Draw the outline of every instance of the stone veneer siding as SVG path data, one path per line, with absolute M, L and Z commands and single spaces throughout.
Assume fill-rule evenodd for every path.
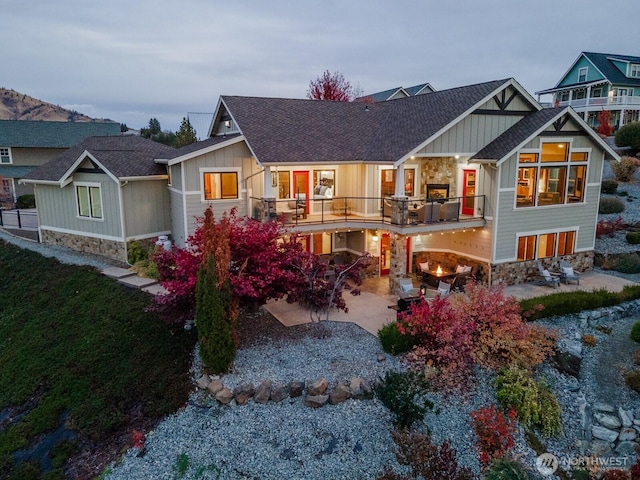
M 116 241 L 83 236 L 51 231 L 42 229 L 41 234 L 43 243 L 58 245 L 77 251 L 85 253 L 103 256 L 127 264 L 125 243 Z
M 421 197 L 426 198 L 426 184 L 449 184 L 450 187 L 449 192 L 449 196 L 456 196 L 456 190 L 457 168 L 461 160 L 457 160 L 452 157 L 436 157 L 423 160 L 420 165 L 421 171 L 421 176 L 420 193 Z
M 395 280 L 398 278 L 404 278 L 406 270 L 406 260 L 407 256 L 406 247 L 407 243 L 405 235 L 395 233 L 391 233 L 391 244 L 390 248 L 391 256 L 389 278 L 389 283 L 390 293 L 394 294 L 398 293 L 398 285 Z
M 552 272 L 560 272 L 560 260 L 566 260 L 576 271 L 588 271 L 593 269 L 594 263 L 594 251 L 589 251 L 558 257 L 547 258 L 536 260 L 520 262 L 516 262 L 492 265 L 491 270 L 492 284 L 498 284 L 513 285 L 536 281 L 540 279 L 538 264 L 540 261 L 544 268 Z

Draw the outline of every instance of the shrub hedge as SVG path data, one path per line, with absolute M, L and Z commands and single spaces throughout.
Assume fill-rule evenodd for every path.
M 612 179 L 604 179 L 606 180 L 602 180 L 601 187 L 601 193 L 606 194 L 615 194 L 618 186 L 618 182 L 616 180 Z
M 601 197 L 599 207 L 598 214 L 606 214 L 621 213 L 625 210 L 625 206 L 624 202 L 620 199 L 615 197 Z
M 629 182 L 633 181 L 635 173 L 638 167 L 640 160 L 634 157 L 624 156 L 619 162 L 613 161 L 610 164 L 616 180 L 619 182 Z
M 489 468 L 484 472 L 484 480 L 528 480 L 531 478 L 525 467 L 517 461 L 505 458 L 501 458 L 490 464 Z
M 393 355 L 397 355 L 408 352 L 417 344 L 418 340 L 416 337 L 408 334 L 404 335 L 399 332 L 397 322 L 393 322 L 384 326 L 378 330 L 378 337 L 385 352 Z
M 630 232 L 626 234 L 626 241 L 630 244 L 640 244 L 640 232 Z
M 640 285 L 626 285 L 621 292 L 610 292 L 605 289 L 601 289 L 590 291 L 583 291 L 561 292 L 543 296 L 527 299 L 523 299 L 520 303 L 521 311 L 525 313 L 526 319 L 530 321 L 557 315 L 562 316 L 577 313 L 584 310 L 592 310 L 600 308 L 613 306 L 628 301 L 634 300 L 640 298 Z M 535 308 L 540 305 L 544 308 Z
M 640 342 L 640 321 L 633 324 L 630 334 L 631 341 L 632 340 L 635 342 Z
M 421 375 L 413 372 L 395 372 L 391 371 L 386 373 L 383 383 L 376 388 L 376 393 L 381 401 L 391 412 L 394 416 L 394 422 L 397 427 L 402 428 L 409 428 L 413 423 L 422 421 L 427 410 L 433 408 L 433 403 L 425 399 L 421 398 L 426 391 L 427 386 L 426 381 Z

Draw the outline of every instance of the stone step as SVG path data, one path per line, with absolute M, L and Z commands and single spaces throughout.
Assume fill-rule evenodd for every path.
M 147 287 L 157 284 L 157 280 L 147 278 L 143 278 L 136 275 L 132 275 L 134 276 L 130 276 L 118 278 L 119 282 L 125 285 L 141 289 Z
M 116 267 L 110 267 L 103 270 L 102 271 L 103 274 L 111 278 L 120 279 L 129 277 L 136 276 L 135 272 L 133 272 L 127 269 Z

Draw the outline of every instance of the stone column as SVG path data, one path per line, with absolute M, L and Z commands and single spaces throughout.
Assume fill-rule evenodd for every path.
M 404 278 L 407 270 L 406 259 L 407 254 L 406 250 L 407 242 L 407 236 L 400 234 L 391 232 L 390 237 L 391 242 L 390 249 L 391 258 L 390 265 L 389 279 L 390 293 L 393 294 L 398 294 L 398 286 L 395 280 L 398 278 Z
M 390 199 L 391 206 L 390 221 L 392 224 L 403 225 L 407 224 L 408 214 L 408 197 L 404 196 L 395 196 Z

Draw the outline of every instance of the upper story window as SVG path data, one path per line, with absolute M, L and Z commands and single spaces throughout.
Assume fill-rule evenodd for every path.
M 640 64 L 632 64 L 630 65 L 629 76 L 631 77 L 640 78 Z
M 203 200 L 209 200 L 238 199 L 238 171 L 205 171 L 202 173 L 203 189 Z
M 386 169 L 381 171 L 381 194 L 383 197 L 387 197 L 395 195 L 396 169 Z M 404 195 L 408 197 L 412 197 L 416 196 L 416 169 L 405 167 L 404 172 L 404 178 L 403 182 L 404 188 Z
M 11 152 L 10 148 L 0 148 L 0 163 L 5 164 L 11 164 L 12 162 L 11 156 Z
M 578 71 L 578 81 L 579 83 L 587 81 L 588 67 L 581 67 Z
M 583 202 L 589 151 L 583 150 L 571 150 L 569 141 L 559 141 L 557 142 L 543 142 L 539 150 L 520 153 L 516 191 L 516 208 L 554 205 Z
M 99 183 L 77 183 L 75 184 L 78 209 L 78 216 L 80 217 L 92 219 L 103 219 L 103 213 L 101 195 L 101 188 Z

